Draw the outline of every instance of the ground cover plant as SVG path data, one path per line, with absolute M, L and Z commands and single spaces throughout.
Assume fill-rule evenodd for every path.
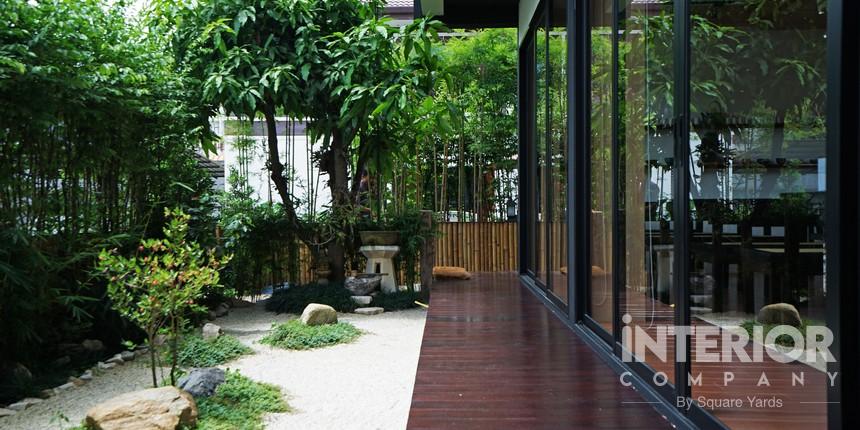
M 223 364 L 242 356 L 252 353 L 252 349 L 240 342 L 236 337 L 229 335 L 222 335 L 214 339 L 207 340 L 198 335 L 190 335 L 184 337 L 181 341 L 178 348 L 178 360 L 179 366 L 196 368 L 205 367 L 211 367 Z
M 768 333 L 773 329 L 781 325 L 778 324 L 762 324 L 756 321 L 750 320 L 741 323 L 740 325 L 747 333 L 751 340 L 753 338 L 754 328 L 758 326 L 763 328 L 763 340 L 767 337 Z M 794 347 L 794 339 L 790 336 L 784 334 L 776 337 L 774 344 L 785 347 Z M 804 337 L 806 334 L 807 326 L 825 325 L 823 322 L 806 319 L 803 319 L 800 327 L 796 327 Z
M 289 412 L 289 407 L 285 401 L 279 388 L 273 385 L 254 381 L 234 371 L 227 372 L 225 383 L 219 386 L 215 394 L 208 398 L 198 399 L 198 405 L 199 417 L 197 429 L 202 430 L 229 430 L 238 429 L 255 430 L 265 428 L 261 417 L 267 413 Z
M 361 331 L 349 323 L 342 322 L 315 326 L 304 325 L 300 320 L 292 320 L 287 322 L 273 326 L 273 330 L 261 340 L 261 343 L 285 349 L 302 350 L 318 348 L 351 342 L 361 335 Z
M 300 314 L 308 304 L 313 303 L 325 304 L 330 306 L 339 312 L 351 312 L 355 310 L 356 304 L 351 298 L 351 293 L 340 284 L 336 283 L 324 285 L 313 283 L 305 285 L 293 286 L 275 291 L 265 304 L 265 310 L 277 313 L 293 313 Z

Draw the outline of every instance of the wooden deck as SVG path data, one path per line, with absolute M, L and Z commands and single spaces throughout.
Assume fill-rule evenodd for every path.
M 635 391 L 620 384 L 618 375 L 580 338 L 553 315 L 532 294 L 519 284 L 515 273 L 480 274 L 470 281 L 450 281 L 435 284 L 424 333 L 408 425 L 409 429 L 473 428 L 500 429 L 511 428 L 524 429 L 598 428 L 609 429 L 654 429 L 671 428 L 670 424 Z

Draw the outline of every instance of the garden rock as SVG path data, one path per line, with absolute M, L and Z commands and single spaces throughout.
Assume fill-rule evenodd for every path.
M 125 362 L 126 361 L 133 361 L 136 357 L 134 352 L 132 351 L 124 351 L 120 353 L 120 355 L 121 359 Z
M 359 275 L 359 276 L 347 278 L 344 283 L 345 288 L 351 292 L 355 296 L 365 296 L 380 288 L 382 276 L 378 275 Z
M 67 355 L 66 355 L 52 361 L 50 364 L 51 367 L 62 367 L 67 365 L 71 362 L 71 358 Z
M 765 306 L 759 311 L 757 319 L 758 322 L 764 324 L 775 324 L 788 325 L 796 327 L 801 327 L 802 321 L 799 312 L 793 305 L 785 303 L 778 303 Z
M 5 408 L 0 408 L 0 418 L 10 416 L 15 415 L 17 412 L 13 410 Z
M 178 381 L 178 388 L 186 391 L 196 398 L 204 397 L 208 397 L 214 394 L 218 386 L 225 382 L 225 370 L 217 368 L 203 368 L 201 369 L 195 369 Z
M 107 364 L 113 364 L 120 365 L 124 363 L 124 361 L 121 355 L 122 354 L 117 354 L 104 362 Z
M 370 304 L 373 298 L 372 296 L 351 296 L 351 298 L 355 303 L 359 305 L 366 306 Z
M 86 384 L 86 381 L 83 380 L 79 378 L 72 376 L 68 377 L 68 382 L 73 384 L 76 386 L 82 386 Z
M 212 321 L 216 319 L 217 317 L 216 313 L 214 311 L 210 310 L 211 311 L 208 311 L 207 319 L 210 321 Z
M 216 317 L 221 317 L 226 316 L 229 312 L 229 307 L 226 303 L 222 303 L 217 306 L 215 310 L 214 310 Z
M 21 411 L 26 409 L 33 405 L 43 402 L 43 399 L 35 398 L 26 398 L 19 401 L 8 406 L 8 409 L 15 411 Z
M 40 391 L 40 398 L 45 399 L 47 399 L 55 395 L 56 393 L 54 389 L 44 389 Z
M 75 387 L 74 383 L 68 382 L 64 384 L 59 386 L 54 389 L 57 393 L 58 392 L 66 391 Z
M 32 379 L 32 374 L 27 367 L 20 363 L 15 363 L 11 370 L 11 377 L 19 381 L 27 381 Z
M 378 307 L 368 307 L 364 308 L 358 308 L 354 311 L 356 314 L 365 315 L 375 315 L 380 314 L 384 312 L 384 308 Z
M 85 381 L 89 381 L 93 379 L 93 375 L 91 370 L 88 370 L 79 376 L 79 378 L 80 380 Z
M 89 410 L 86 417 L 86 425 L 99 430 L 173 430 L 185 427 L 192 428 L 196 425 L 198 413 L 196 403 L 191 395 L 171 386 L 167 386 L 128 393 L 112 399 L 96 406 Z
M 302 314 L 301 319 L 302 323 L 306 325 L 313 326 L 337 323 L 337 312 L 330 306 L 322 304 L 311 303 L 307 305 Z
M 116 363 L 107 363 L 99 362 L 97 366 L 98 366 L 98 369 L 103 370 L 108 370 L 112 369 L 117 366 Z
M 89 352 L 98 352 L 104 350 L 104 344 L 100 340 L 90 339 L 86 339 L 81 344 L 84 349 Z
M 202 329 L 202 336 L 204 340 L 213 340 L 219 337 L 222 333 L 221 327 L 215 324 L 210 323 L 206 323 Z

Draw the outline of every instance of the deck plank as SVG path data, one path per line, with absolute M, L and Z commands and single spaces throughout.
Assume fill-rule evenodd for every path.
M 529 292 L 522 287 L 513 273 L 477 274 L 472 280 L 439 282 L 434 285 L 420 355 L 407 429 L 437 429 L 441 428 L 496 429 L 516 428 L 542 429 L 582 428 L 599 429 L 653 429 L 672 428 L 667 420 L 648 404 L 636 403 L 645 401 L 637 392 L 620 384 L 618 376 L 586 343 L 554 316 Z

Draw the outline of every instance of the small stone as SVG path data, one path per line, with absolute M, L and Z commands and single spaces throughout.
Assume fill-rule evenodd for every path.
M 75 387 L 74 383 L 69 382 L 55 388 L 55 391 L 58 392 L 66 391 Z
M 368 307 L 364 308 L 358 308 L 354 311 L 356 314 L 365 315 L 375 315 L 380 314 L 384 312 L 384 308 L 378 307 Z
M 86 339 L 81 344 L 86 351 L 93 352 L 98 352 L 104 350 L 104 344 L 100 340 L 90 339 Z
M 105 362 L 108 364 L 115 364 L 120 365 L 124 363 L 124 361 L 121 355 L 122 354 L 117 354 L 112 357 Z
M 134 360 L 136 356 L 134 352 L 132 351 L 124 351 L 120 353 L 120 356 L 123 361 L 132 361 Z
M 372 296 L 351 296 L 351 298 L 356 304 L 366 306 L 370 304 L 373 298 Z
M 79 378 L 72 376 L 70 376 L 68 380 L 68 381 L 76 386 L 82 386 L 86 384 L 86 381 L 83 380 Z
M 33 405 L 43 402 L 43 399 L 35 398 L 25 398 L 18 402 L 12 404 L 7 407 L 14 411 L 21 411 L 26 409 Z
M 91 370 L 88 370 L 86 371 L 77 378 L 81 380 L 84 381 L 89 381 L 93 379 L 93 374 Z
M 10 416 L 15 415 L 17 412 L 13 410 L 5 408 L 0 408 L 0 418 Z
M 309 326 L 313 326 L 337 323 L 337 313 L 332 307 L 324 304 L 311 303 L 306 306 L 301 316 L 302 323 Z
M 50 366 L 55 368 L 58 367 L 62 367 L 67 365 L 71 362 L 71 358 L 68 356 L 64 356 L 55 360 L 50 363 Z
M 47 399 L 55 395 L 55 391 L 52 389 L 44 389 L 40 391 L 40 398 L 45 399 Z
M 115 363 L 108 362 L 108 363 L 99 362 L 97 366 L 99 370 L 107 370 L 112 369 L 117 366 Z
M 222 333 L 221 327 L 215 324 L 211 323 L 206 323 L 202 329 L 202 336 L 204 340 L 213 340 L 219 337 Z
M 139 348 L 134 351 L 135 355 L 138 357 L 144 356 L 149 354 L 149 348 L 147 347 L 143 347 L 145 348 Z

